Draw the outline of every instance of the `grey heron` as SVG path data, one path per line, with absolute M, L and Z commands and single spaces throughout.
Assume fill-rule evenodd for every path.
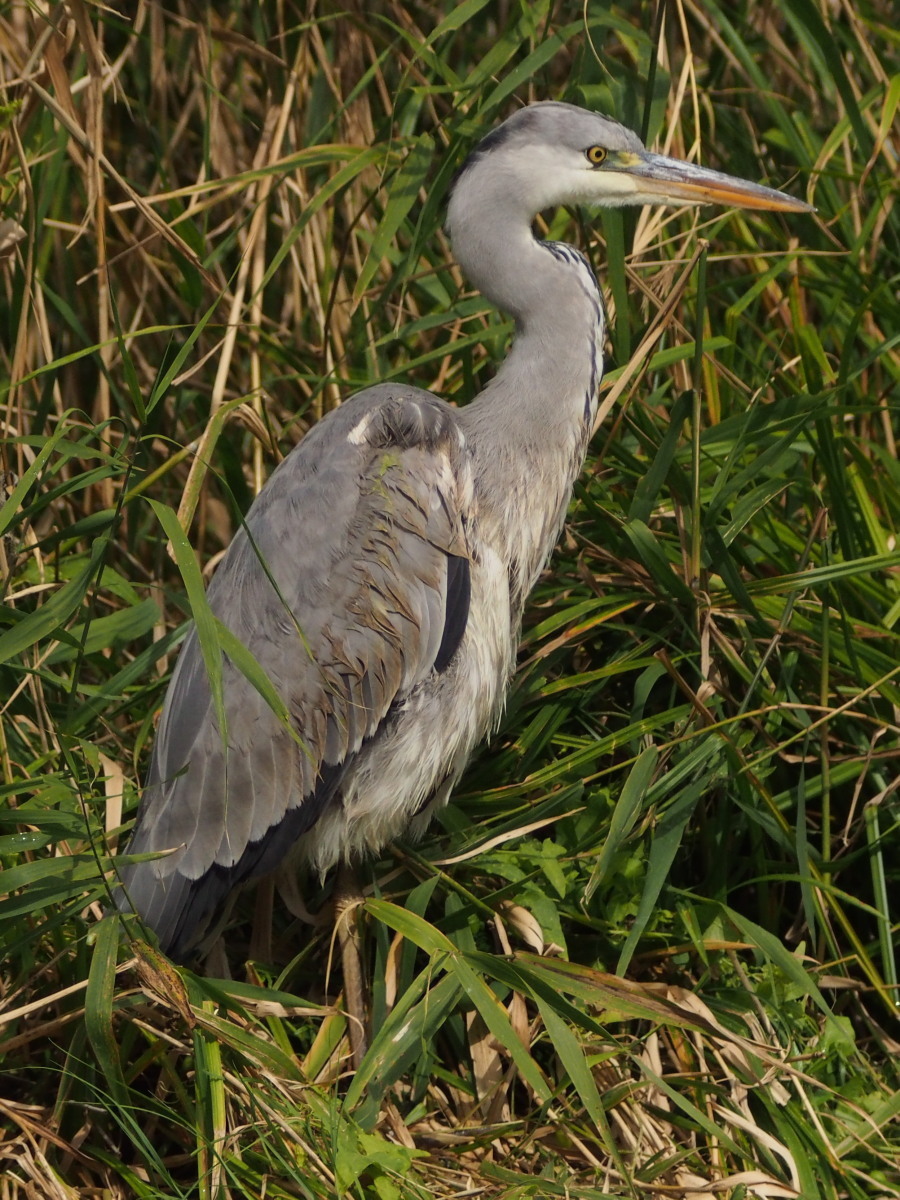
M 469 280 L 515 321 L 515 338 L 505 363 L 472 404 L 459 408 L 418 387 L 383 382 L 358 393 L 319 421 L 278 467 L 255 501 L 211 581 L 207 598 L 213 613 L 250 652 L 277 692 L 277 704 L 225 655 L 222 661 L 221 725 L 196 630 L 188 635 L 173 673 L 129 852 L 155 856 L 123 867 L 117 905 L 137 912 L 169 955 L 183 959 L 204 936 L 237 886 L 270 873 L 291 853 L 320 871 L 377 851 L 400 832 L 418 835 L 448 796 L 474 748 L 497 720 L 512 675 L 525 602 L 557 540 L 595 421 L 605 323 L 599 287 L 586 258 L 573 246 L 537 239 L 531 227 L 537 213 L 557 205 L 719 204 L 765 210 L 808 212 L 811 206 L 775 190 L 648 152 L 634 133 L 605 116 L 560 102 L 524 106 L 483 138 L 457 173 L 449 198 L 449 229 L 456 260 Z

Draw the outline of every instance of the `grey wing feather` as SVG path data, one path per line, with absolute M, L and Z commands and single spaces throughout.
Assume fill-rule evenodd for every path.
M 150 775 L 129 852 L 170 851 L 166 856 L 124 868 L 120 908 L 135 907 L 173 955 L 183 955 L 236 884 L 269 871 L 335 800 L 343 775 L 369 739 L 375 738 L 394 707 L 432 672 L 445 670 L 464 634 L 470 601 L 466 517 L 471 501 L 467 452 L 454 409 L 427 393 L 383 385 L 361 394 L 321 421 L 273 474 L 217 571 L 207 595 L 213 612 L 250 649 L 292 715 L 290 730 L 237 667 L 224 657 L 223 680 L 227 749 L 217 726 L 208 678 L 195 631 L 188 636 L 175 670 L 160 722 Z

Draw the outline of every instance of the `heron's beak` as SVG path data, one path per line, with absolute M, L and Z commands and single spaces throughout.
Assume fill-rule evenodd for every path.
M 772 211 L 811 212 L 815 209 L 805 202 L 773 189 L 679 160 L 647 152 L 623 151 L 609 157 L 607 169 L 625 175 L 634 186 L 636 195 L 644 203 L 720 204 L 728 206 Z

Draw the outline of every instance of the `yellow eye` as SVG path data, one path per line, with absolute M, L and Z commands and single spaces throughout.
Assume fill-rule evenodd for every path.
M 598 145 L 593 145 L 586 150 L 586 156 L 591 164 L 595 166 L 599 166 L 606 160 L 608 151 L 603 147 Z

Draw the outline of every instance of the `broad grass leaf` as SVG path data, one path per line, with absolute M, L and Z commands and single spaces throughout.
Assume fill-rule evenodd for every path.
M 64 585 L 42 604 L 31 612 L 19 617 L 14 625 L 0 636 L 0 664 L 7 662 L 51 635 L 71 617 L 82 603 L 101 565 L 107 549 L 106 539 L 99 539 L 93 543 L 87 564 L 77 576 Z
M 125 1080 L 113 1020 L 115 1001 L 115 988 L 120 926 L 117 916 L 107 916 L 95 927 L 93 952 L 85 997 L 85 1024 L 90 1042 L 106 1083 L 115 1102 L 122 1107 L 128 1106 L 128 1090 Z
M 418 198 L 420 190 L 424 185 L 431 164 L 434 146 L 430 138 L 422 137 L 412 141 L 407 154 L 391 183 L 388 202 L 383 216 L 376 230 L 370 251 L 359 273 L 354 291 L 354 301 L 359 302 L 382 264 L 397 233 Z
M 635 761 L 627 777 L 615 806 L 607 835 L 585 889 L 585 901 L 589 900 L 603 880 L 612 862 L 629 836 L 640 813 L 656 769 L 660 753 L 654 745 L 644 749 Z

